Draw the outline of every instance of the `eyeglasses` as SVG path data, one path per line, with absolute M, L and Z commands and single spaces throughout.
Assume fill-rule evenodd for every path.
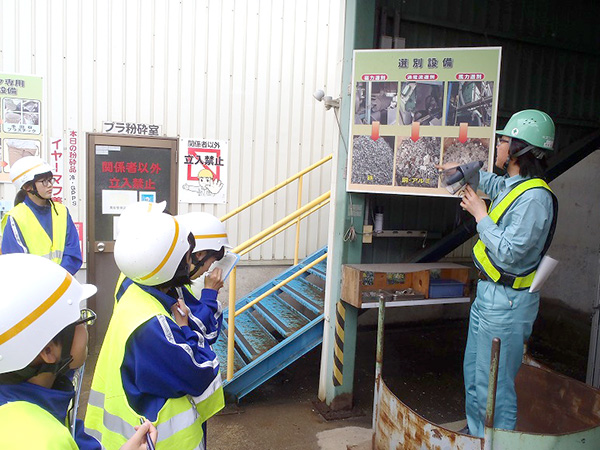
M 36 180 L 39 182 L 45 187 L 48 187 L 53 186 L 54 182 L 55 184 L 55 180 L 53 177 L 48 179 Z
M 93 325 L 95 322 L 97 316 L 95 312 L 90 309 L 86 308 L 85 308 L 81 310 L 80 315 L 80 319 L 72 324 L 76 326 L 81 324 L 85 324 L 89 326 Z
M 510 139 L 506 139 L 498 138 L 497 137 L 496 146 L 499 146 L 505 143 L 509 144 L 510 143 Z

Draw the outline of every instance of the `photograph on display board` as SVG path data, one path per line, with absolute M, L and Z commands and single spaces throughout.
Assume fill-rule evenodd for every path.
M 454 162 L 461 165 L 476 161 L 483 161 L 483 166 L 481 170 L 488 171 L 488 162 L 490 150 L 490 139 L 486 138 L 469 138 L 463 143 L 457 138 L 448 138 L 443 139 L 442 164 L 448 162 Z
M 7 138 L 3 140 L 3 160 L 9 162 L 9 165 L 13 165 L 18 160 L 26 156 L 40 156 L 40 152 L 41 144 L 39 140 L 33 139 L 19 139 Z
M 40 134 L 40 119 L 39 115 L 40 105 L 39 101 L 17 98 L 3 98 L 3 126 L 4 132 L 13 133 Z
M 351 182 L 356 184 L 379 185 L 391 186 L 393 180 L 394 136 L 381 136 L 377 140 L 373 140 L 371 136 L 354 136 L 353 142 L 352 161 L 352 169 Z
M 401 125 L 409 125 L 414 122 L 418 122 L 422 125 L 428 125 L 437 126 L 442 125 L 443 99 L 444 91 L 444 82 L 432 81 L 409 81 L 401 83 L 401 87 L 398 111 L 398 123 Z
M 448 98 L 446 120 L 446 126 L 457 126 L 461 123 L 466 123 L 470 126 L 485 127 L 490 127 L 493 113 L 492 107 L 493 93 L 494 86 L 492 81 L 458 81 L 448 83 Z
M 398 144 L 396 149 L 395 166 L 395 186 L 402 186 L 420 187 L 429 188 L 434 188 L 438 187 L 438 170 L 435 166 L 440 163 L 441 155 L 441 138 L 437 137 L 422 137 L 415 141 L 408 137 L 398 138 Z
M 356 124 L 371 124 L 378 121 L 381 125 L 392 125 L 396 123 L 398 90 L 398 82 L 356 82 L 355 121 Z M 367 96 L 369 96 L 369 101 L 367 106 Z

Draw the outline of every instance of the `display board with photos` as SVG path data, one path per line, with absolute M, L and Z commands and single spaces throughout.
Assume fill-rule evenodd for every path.
M 449 162 L 463 164 L 474 161 L 483 161 L 483 170 L 491 170 L 493 165 L 501 53 L 500 47 L 476 48 L 376 50 L 355 50 L 352 89 L 351 133 L 347 180 L 347 191 L 417 195 L 451 196 L 441 184 L 437 165 Z

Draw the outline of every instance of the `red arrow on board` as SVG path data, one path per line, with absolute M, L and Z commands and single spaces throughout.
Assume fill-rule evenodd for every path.
M 411 139 L 415 142 L 419 139 L 420 127 L 420 122 L 416 121 L 414 121 L 413 123 L 412 121 L 411 134 Z
M 380 122 L 378 121 L 374 121 L 372 124 L 372 132 L 371 137 L 374 141 L 378 140 L 380 136 L 379 133 Z
M 4 161 L 0 161 L 0 167 L 5 167 L 9 164 Z
M 464 123 L 460 123 L 459 128 L 459 141 L 464 144 L 467 140 L 468 128 L 468 123 L 462 122 Z

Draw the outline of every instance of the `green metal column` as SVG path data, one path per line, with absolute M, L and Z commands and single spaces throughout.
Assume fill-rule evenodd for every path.
M 353 224 L 358 232 L 362 232 L 364 205 L 364 195 L 346 193 L 346 175 L 348 152 L 347 145 L 353 145 L 348 127 L 350 121 L 351 107 L 349 89 L 352 79 L 353 49 L 373 47 L 375 16 L 375 2 L 368 0 L 348 0 L 346 4 L 344 44 L 344 55 L 341 92 L 340 123 L 342 128 L 338 152 L 334 156 L 334 173 L 331 199 L 332 211 L 328 241 L 328 255 L 327 282 L 325 294 L 325 321 L 322 350 L 319 390 L 319 399 L 324 402 L 333 410 L 348 409 L 352 407 L 352 402 L 358 309 L 340 300 L 341 290 L 342 264 L 361 262 L 362 236 L 358 234 L 354 241 L 344 241 L 345 231 Z

